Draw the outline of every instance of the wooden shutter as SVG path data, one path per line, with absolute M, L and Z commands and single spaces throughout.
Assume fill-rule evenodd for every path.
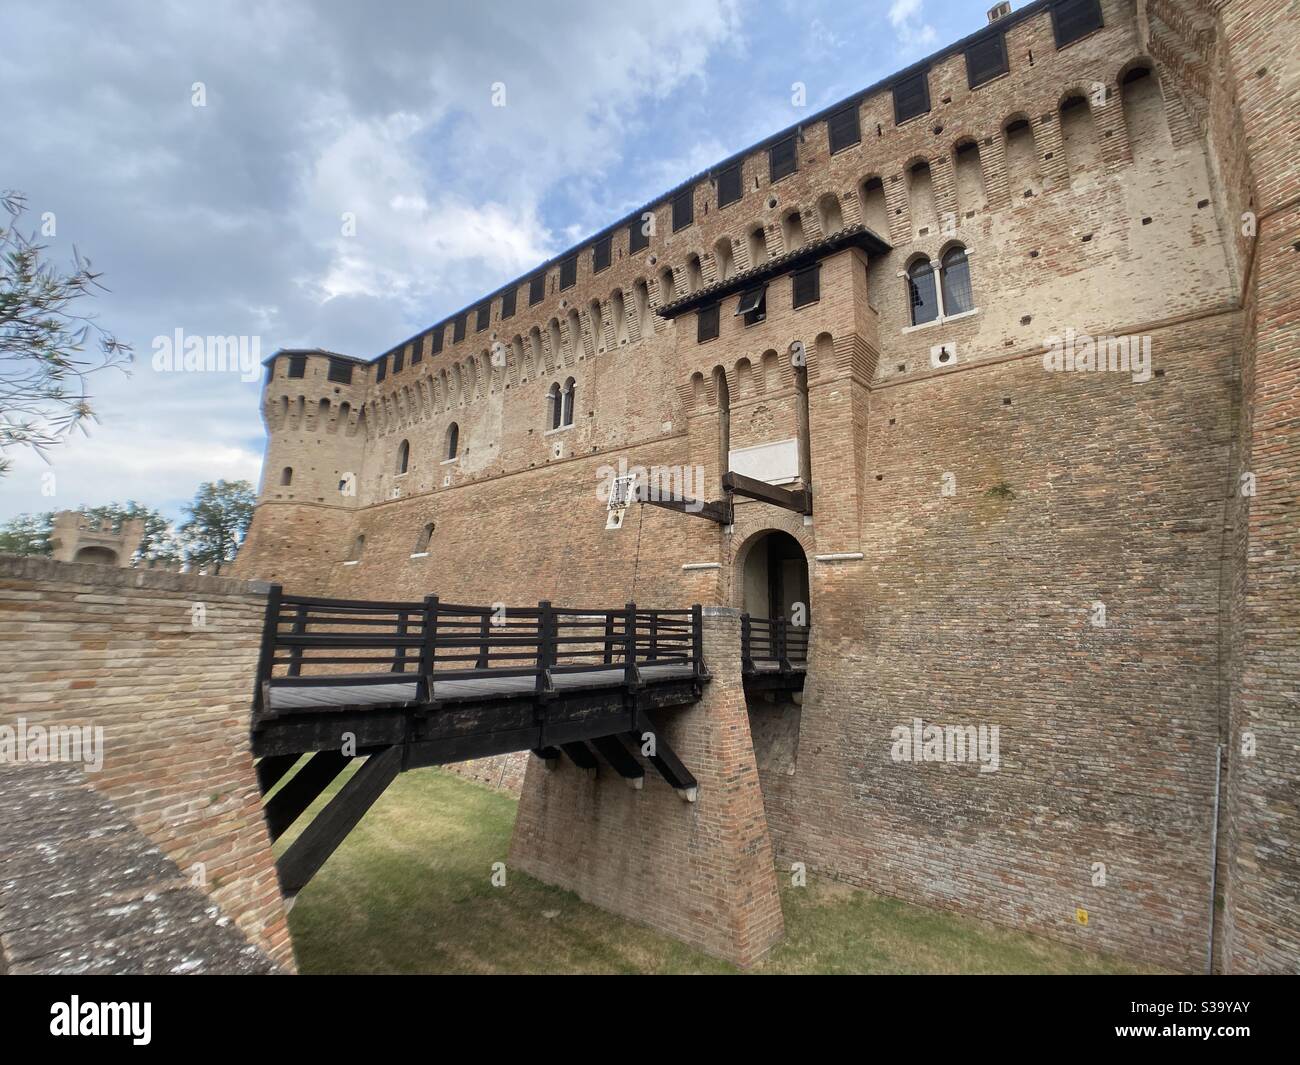
M 850 146 L 860 143 L 861 138 L 857 103 L 831 115 L 827 120 L 830 152 L 833 154 Z
M 896 124 L 900 124 L 931 110 L 928 90 L 928 70 L 923 70 L 895 84 L 893 90 Z

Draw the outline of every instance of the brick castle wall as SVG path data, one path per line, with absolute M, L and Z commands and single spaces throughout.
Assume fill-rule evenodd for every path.
M 870 92 L 858 104 L 862 143 L 831 156 L 824 121 L 803 126 L 796 173 L 771 183 L 762 148 L 743 157 L 743 199 L 722 209 L 707 177 L 694 183 L 695 224 L 673 233 L 667 200 L 657 203 L 651 247 L 631 253 L 624 226 L 613 230 L 613 265 L 596 274 L 584 248 L 575 287 L 561 290 L 553 264 L 536 307 L 522 281 L 512 318 L 492 296 L 488 327 L 457 343 L 445 322 L 405 345 L 401 372 L 358 368 L 346 448 L 319 436 L 308 412 L 333 399 L 322 356 L 294 381 L 278 359 L 267 387 L 268 455 L 262 499 L 238 572 L 330 594 L 589 606 L 742 604 L 747 549 L 768 529 L 792 532 L 809 556 L 814 656 L 801 709 L 753 708 L 775 854 L 874 889 L 1187 970 L 1202 968 L 1209 927 L 1216 748 L 1249 727 L 1272 742 L 1260 759 L 1229 764 L 1219 848 L 1227 969 L 1295 967 L 1294 782 L 1285 737 L 1295 715 L 1294 564 L 1295 253 L 1294 60 L 1281 52 L 1293 14 L 1280 2 L 1176 0 L 1130 5 L 1104 0 L 1105 29 L 1057 51 L 1046 6 L 1035 6 L 1006 30 L 1010 75 L 969 90 L 961 53 L 941 55 L 930 68 L 930 114 L 895 126 L 888 89 Z M 715 499 L 724 420 L 735 448 L 795 439 L 800 431 L 789 344 L 807 347 L 813 522 L 756 502 L 737 504 L 735 529 L 635 506 L 621 531 L 606 533 L 596 486 L 602 465 L 703 465 Z M 697 345 L 694 314 L 665 322 L 654 309 L 755 260 L 863 221 L 893 250 L 826 254 L 818 303 L 793 310 L 789 275 L 769 281 L 766 322 L 746 328 L 723 299 L 720 337 Z M 890 728 L 914 720 L 1001 725 L 1005 755 L 999 772 L 889 761 Z M 921 254 L 936 262 L 956 239 L 969 251 L 974 313 L 912 328 L 904 272 Z M 1045 371 L 1043 345 L 1066 332 L 1148 336 L 1157 377 Z M 572 376 L 579 391 L 574 428 L 547 432 L 546 390 Z M 271 476 L 283 464 L 310 471 L 326 455 L 329 469 L 289 499 Z M 1234 487 L 1247 464 L 1270 494 L 1243 502 Z M 456 462 L 444 463 L 446 432 L 455 421 L 463 446 Z M 1242 235 L 1240 213 L 1259 211 L 1260 242 Z M 339 497 L 336 480 L 355 471 L 356 496 Z M 956 346 L 951 366 L 933 361 L 939 343 Z M 413 458 L 405 475 L 394 464 L 403 440 Z M 426 524 L 436 526 L 426 552 L 414 550 Z M 1106 604 L 1106 627 L 1090 623 L 1094 603 Z M 366 539 L 357 564 L 344 565 L 359 535 Z M 1075 93 L 1087 107 L 1059 109 Z
M 265 610 L 265 589 L 235 580 L 0 556 L 0 636 L 6 649 L 4 702 L 0 724 L 93 726 L 103 728 L 103 767 L 85 776 L 231 918 L 247 939 L 288 971 L 294 968 L 292 947 L 260 801 L 248 736 L 250 707 Z

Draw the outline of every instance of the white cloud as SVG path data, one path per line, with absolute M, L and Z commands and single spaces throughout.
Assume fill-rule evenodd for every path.
M 938 37 L 937 32 L 932 25 L 922 20 L 922 0 L 894 0 L 889 10 L 889 21 L 895 30 L 897 39 L 907 54 L 917 53 L 931 48 L 936 44 Z
M 654 18 L 635 0 L 563 0 L 463 5 L 412 3 L 381 18 L 351 2 L 249 4 L 230 10 L 179 2 L 113 9 L 50 0 L 15 11 L 5 24 L 9 47 L 0 63 L 0 97 L 9 101 L 5 184 L 28 191 L 34 214 L 54 208 L 60 220 L 52 257 L 65 261 L 74 240 L 105 272 L 111 292 L 96 300 L 99 319 L 147 361 L 151 339 L 179 328 L 192 335 L 260 335 L 263 348 L 312 344 L 369 357 L 560 251 L 568 234 L 604 225 L 605 196 L 577 197 L 618 166 L 640 108 L 696 82 L 704 90 L 709 59 L 739 34 L 736 0 L 682 0 L 668 18 Z M 257 476 L 261 435 L 256 388 L 194 374 L 158 379 L 142 366 L 131 381 L 94 381 L 101 426 L 53 452 L 60 493 L 53 501 L 40 495 L 41 460 L 17 453 L 13 474 L 0 482 L 0 519 L 19 511 L 135 497 L 149 503 L 188 498 L 201 480 Z M 507 107 L 491 108 L 491 82 L 507 83 Z M 357 236 L 341 236 L 343 211 L 357 213 Z M 206 83 L 207 107 L 190 106 L 194 81 Z M 51 40 L 68 63 L 49 62 Z

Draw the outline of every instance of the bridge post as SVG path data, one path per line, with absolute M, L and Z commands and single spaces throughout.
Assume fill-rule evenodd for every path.
M 420 678 L 419 683 L 423 689 L 421 702 L 434 702 L 434 686 L 433 675 L 436 652 L 437 621 L 439 600 L 437 595 L 425 596 L 423 614 L 423 630 L 419 666 Z
M 691 607 L 692 641 L 692 662 L 695 675 L 697 679 L 702 678 L 707 672 L 704 660 L 703 639 L 702 605 L 697 603 Z
M 624 683 L 628 689 L 634 689 L 640 685 L 640 673 L 636 663 L 636 635 L 637 629 L 636 616 L 637 612 L 635 602 L 628 602 L 625 607 L 624 660 Z
M 550 774 L 535 759 L 528 767 L 509 858 L 512 865 L 536 878 L 576 892 L 581 898 L 742 966 L 751 965 L 784 936 L 784 928 L 775 867 L 751 737 L 741 669 L 740 613 L 732 608 L 703 607 L 697 658 L 708 663 L 709 682 L 702 684 L 702 697 L 691 705 L 639 715 L 690 770 L 699 786 L 695 803 L 684 803 L 659 772 L 646 773 L 641 790 L 628 789 L 617 775 L 603 772 L 594 777 L 564 765 Z
M 536 694 L 539 703 L 545 701 L 553 690 L 550 672 L 556 661 L 557 645 L 557 636 L 554 612 L 550 601 L 539 601 Z

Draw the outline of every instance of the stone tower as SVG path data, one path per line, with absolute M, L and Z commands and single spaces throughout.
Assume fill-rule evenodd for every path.
M 144 520 L 139 518 L 124 521 L 120 530 L 114 531 L 111 520 L 96 521 L 82 512 L 68 510 L 55 513 L 52 537 L 53 557 L 56 561 L 97 564 L 127 568 L 144 535 Z

